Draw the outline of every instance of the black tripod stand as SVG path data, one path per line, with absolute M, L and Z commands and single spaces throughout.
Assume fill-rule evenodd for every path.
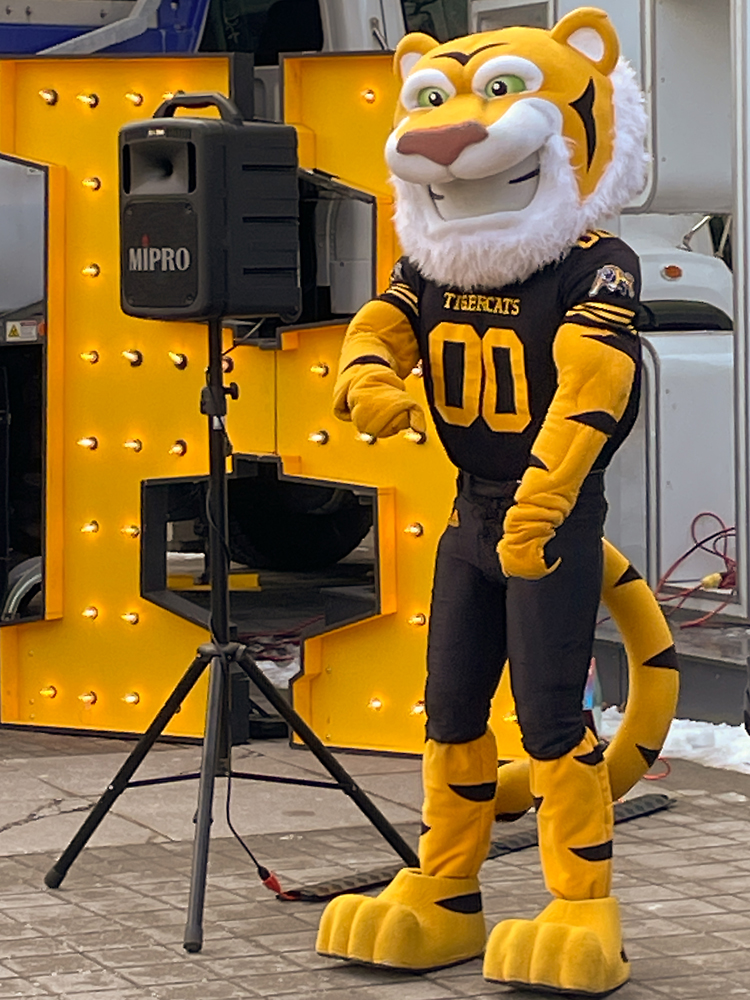
M 355 803 L 408 866 L 419 865 L 415 853 L 266 677 L 241 643 L 229 642 L 229 616 L 226 458 L 227 438 L 225 429 L 226 395 L 237 398 L 237 386 L 223 384 L 221 319 L 208 320 L 209 360 L 207 384 L 202 393 L 200 410 L 208 416 L 210 469 L 209 482 L 209 523 L 210 627 L 212 642 L 200 646 L 194 660 L 55 865 L 44 876 L 47 887 L 57 888 L 84 846 L 121 793 L 128 788 L 200 777 L 188 912 L 183 945 L 188 952 L 198 952 L 202 946 L 202 927 L 214 786 L 216 776 L 269 780 L 266 776 L 232 771 L 226 721 L 229 666 L 233 663 L 240 667 L 335 779 L 331 782 L 277 777 L 270 779 L 277 782 L 340 789 Z M 131 781 L 130 779 L 200 676 L 210 664 L 210 676 L 206 721 L 200 774 Z

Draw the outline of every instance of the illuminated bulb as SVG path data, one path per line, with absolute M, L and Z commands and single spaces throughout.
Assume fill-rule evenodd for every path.
M 313 443 L 316 443 L 320 445 L 324 445 L 328 443 L 329 435 L 327 431 L 323 430 L 319 430 L 308 435 L 308 440 Z
M 82 93 L 77 95 L 77 100 L 93 109 L 98 105 L 99 101 L 98 95 L 94 93 L 86 94 Z
M 329 366 L 323 362 L 312 365 L 310 369 L 311 373 L 324 377 L 328 375 L 329 371 Z
M 425 715 L 425 705 L 424 701 L 420 700 L 414 704 L 411 710 L 411 715 Z
M 133 705 L 137 705 L 140 701 L 140 695 L 136 692 L 128 692 L 122 699 L 126 704 Z
M 234 360 L 230 356 L 226 355 L 222 357 L 222 369 L 224 373 L 230 373 L 235 369 Z
M 424 444 L 427 438 L 426 433 L 415 430 L 411 428 L 404 432 L 404 438 L 416 444 Z
M 411 370 L 411 374 L 419 378 L 423 377 L 423 363 L 421 359 L 417 363 Z
M 135 92 L 129 92 L 124 96 L 135 106 L 142 106 L 144 99 L 142 94 Z
M 382 700 L 377 697 L 372 697 L 368 703 L 368 708 L 378 712 L 382 707 Z
M 376 95 L 375 91 L 369 88 L 362 92 L 362 96 L 366 103 L 370 104 L 374 103 L 376 99 Z
M 123 534 L 129 537 L 133 538 L 137 538 L 140 534 L 140 528 L 135 525 L 127 525 L 120 529 Z
M 168 101 L 173 99 L 175 95 L 175 92 L 168 91 L 163 93 L 162 98 L 164 101 Z
M 363 442 L 369 445 L 375 444 L 378 438 L 374 435 L 364 432 L 357 434 L 358 439 Z
M 46 104 L 51 105 L 55 105 L 58 100 L 58 95 L 57 91 L 51 88 L 43 88 L 38 91 L 39 95 Z
M 99 531 L 99 524 L 95 519 L 83 525 L 80 529 L 82 533 L 95 533 Z
M 97 618 L 99 613 L 97 608 L 93 606 L 89 606 L 84 609 L 82 613 L 82 616 L 88 619 L 93 620 Z
M 123 447 L 130 450 L 134 452 L 141 452 L 143 445 L 141 439 L 130 439 L 123 442 Z
M 138 613 L 134 612 L 128 612 L 120 616 L 122 620 L 128 623 L 133 625 L 139 623 L 139 617 Z
M 121 352 L 122 357 L 128 361 L 133 368 L 141 365 L 143 361 L 143 356 L 140 351 L 133 349 L 129 349 Z
M 77 444 L 82 447 L 91 450 L 95 450 L 98 446 L 98 439 L 92 435 L 88 437 L 83 437 L 77 441 Z
M 171 360 L 177 369 L 183 370 L 188 366 L 188 357 L 184 354 L 170 351 L 168 352 L 170 360 Z
M 101 182 L 100 178 L 95 176 L 91 176 L 83 179 L 81 183 L 85 187 L 93 191 L 98 191 L 101 187 Z
M 40 696 L 52 699 L 57 695 L 57 689 L 52 685 L 48 685 L 39 690 Z
M 80 354 L 81 359 L 91 364 L 96 364 L 100 358 L 99 353 L 95 350 L 91 351 L 87 351 Z
M 414 537 L 419 537 L 423 535 L 424 529 L 422 524 L 418 522 L 415 522 L 408 525 L 404 530 L 405 533 L 410 535 Z
M 78 699 L 87 705 L 92 705 L 96 703 L 97 699 L 96 693 L 92 691 L 88 691 L 83 693 L 78 696 Z
M 409 617 L 408 622 L 410 625 L 417 626 L 423 626 L 427 623 L 427 618 L 425 614 L 421 613 L 417 613 Z
M 180 456 L 185 455 L 188 446 L 186 441 L 182 439 L 177 439 L 174 443 L 169 450 L 169 454 Z
M 91 277 L 97 277 L 100 273 L 100 269 L 99 265 L 95 263 L 91 263 L 82 269 L 82 274 Z

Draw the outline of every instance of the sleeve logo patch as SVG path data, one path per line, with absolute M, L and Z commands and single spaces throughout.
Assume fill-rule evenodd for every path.
M 602 289 L 609 292 L 632 298 L 635 296 L 633 275 L 612 264 L 607 264 L 598 270 L 588 294 L 594 297 Z

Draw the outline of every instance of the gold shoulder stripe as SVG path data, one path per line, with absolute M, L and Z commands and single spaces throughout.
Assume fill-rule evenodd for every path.
M 391 285 L 390 288 L 395 290 L 396 289 L 411 298 L 412 298 L 416 305 L 418 301 L 418 297 L 414 291 L 407 285 L 403 283 L 398 282 Z
M 635 314 L 634 310 L 619 306 L 612 303 L 595 300 L 589 300 L 582 305 L 594 307 L 621 315 L 627 318 L 632 318 Z
M 406 304 L 416 317 L 418 315 L 418 311 L 414 302 L 398 289 L 391 287 L 385 294 L 394 296 Z

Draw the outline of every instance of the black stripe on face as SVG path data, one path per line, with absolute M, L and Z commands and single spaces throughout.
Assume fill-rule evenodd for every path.
M 644 666 L 679 670 L 679 662 L 674 644 L 658 653 L 644 662 Z
M 507 45 L 509 43 L 499 42 L 484 45 L 468 54 L 455 51 L 439 53 L 431 57 L 432 59 L 445 58 L 450 58 L 456 60 L 462 66 L 466 66 L 469 61 L 476 55 L 483 51 L 493 48 Z
M 595 96 L 595 87 L 592 79 L 590 79 L 586 88 L 579 98 L 569 104 L 576 111 L 581 119 L 585 131 L 587 151 L 587 169 L 589 169 L 595 153 L 597 140 L 595 120 L 593 114 L 593 108 Z
M 474 802 L 487 802 L 493 800 L 496 792 L 496 781 L 492 781 L 482 783 L 467 785 L 449 784 L 449 788 L 462 798 Z
M 613 851 L 613 843 L 610 839 L 609 841 L 589 847 L 577 848 L 568 848 L 572 853 L 584 860 L 589 861 L 601 861 L 611 859 Z
M 569 416 L 567 419 L 576 422 L 589 426 L 601 432 L 609 437 L 614 433 L 617 427 L 617 420 L 610 414 L 605 411 L 589 411 Z
M 480 891 L 437 901 L 436 905 L 453 912 L 465 914 L 473 914 L 482 912 L 482 899 Z

